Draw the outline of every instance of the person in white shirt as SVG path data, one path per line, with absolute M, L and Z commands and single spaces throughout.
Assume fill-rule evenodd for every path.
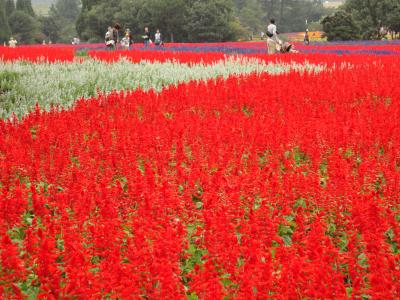
M 157 29 L 155 34 L 155 38 L 154 42 L 156 46 L 162 46 L 163 44 L 162 38 L 162 34 L 161 34 L 159 29 Z
M 274 36 L 277 34 L 277 26 L 275 25 L 275 21 L 276 20 L 272 19 L 271 18 L 270 23 L 267 28 L 267 32 L 268 32 Z
M 16 47 L 17 41 L 12 37 L 11 37 L 8 43 L 9 43 L 9 47 L 14 48 Z
M 275 24 L 275 19 L 271 19 L 270 22 L 270 23 L 267 28 L 267 35 L 270 36 L 271 36 L 271 38 L 275 40 L 278 45 L 281 45 L 282 43 L 280 39 L 278 37 L 279 32 L 277 30 L 277 26 Z
M 267 32 L 267 46 L 268 54 L 273 54 L 277 53 L 277 44 L 275 40 L 273 39 L 273 35 L 268 30 Z
M 105 35 L 105 43 L 108 49 L 114 49 L 116 45 L 115 46 L 114 33 L 113 29 L 110 25 Z

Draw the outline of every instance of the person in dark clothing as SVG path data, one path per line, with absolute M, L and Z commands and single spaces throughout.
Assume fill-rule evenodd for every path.
M 307 28 L 304 36 L 304 43 L 307 45 L 309 45 L 310 42 L 308 29 Z
M 125 34 L 126 35 L 128 35 L 129 39 L 129 46 L 133 44 L 134 43 L 132 34 L 129 28 L 127 28 Z
M 143 36 L 142 37 L 144 42 L 144 46 L 146 47 L 149 46 L 151 40 L 150 37 L 150 33 L 148 27 L 145 27 Z
M 113 39 L 115 43 L 115 47 L 117 50 L 117 46 L 119 42 L 119 31 L 121 28 L 121 26 L 117 23 L 116 23 L 113 28 Z

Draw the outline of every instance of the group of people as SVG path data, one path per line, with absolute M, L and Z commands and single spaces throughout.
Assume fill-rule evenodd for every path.
M 271 19 L 266 31 L 267 41 L 268 54 L 283 53 L 298 53 L 298 51 L 294 49 L 293 45 L 287 42 L 283 42 L 279 37 L 279 33 L 274 19 Z M 133 37 L 131 32 L 129 28 L 126 29 L 122 38 L 120 39 L 119 33 L 122 27 L 118 24 L 115 24 L 113 27 L 109 26 L 105 35 L 105 42 L 106 46 L 110 49 L 118 49 L 118 43 L 120 43 L 122 48 L 128 50 L 133 43 Z M 146 47 L 153 43 L 150 32 L 148 27 L 145 27 L 143 35 L 141 37 L 143 41 L 144 46 Z M 156 46 L 160 46 L 164 45 L 163 39 L 159 29 L 157 29 L 154 35 L 154 43 Z M 12 36 L 9 42 L 9 47 L 16 47 L 17 42 Z M 309 42 L 308 30 L 307 30 L 304 38 L 304 42 L 308 44 Z M 80 39 L 79 42 L 74 39 L 72 44 L 79 44 Z M 45 44 L 45 41 L 42 42 Z
M 267 42 L 268 54 L 283 53 L 298 53 L 298 51 L 294 49 L 293 45 L 287 42 L 284 42 L 279 38 L 276 24 L 274 19 L 271 19 L 269 25 L 268 25 L 266 34 L 267 36 Z
M 121 39 L 120 38 L 119 33 L 122 27 L 118 24 L 115 24 L 113 27 L 109 26 L 107 31 L 105 35 L 105 42 L 106 46 L 110 49 L 118 49 L 118 43 L 120 43 L 123 49 L 128 50 L 134 42 L 132 34 L 129 28 L 126 29 Z M 143 41 L 144 46 L 146 47 L 153 43 L 157 46 L 161 46 L 164 45 L 163 39 L 159 29 L 157 29 L 154 35 L 154 43 L 151 37 L 151 35 L 148 27 L 145 27 L 143 35 L 141 37 Z

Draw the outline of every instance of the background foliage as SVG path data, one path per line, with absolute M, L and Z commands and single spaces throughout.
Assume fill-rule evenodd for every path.
M 44 40 L 55 42 L 69 43 L 73 37 L 79 36 L 83 41 L 102 42 L 107 27 L 116 23 L 120 23 L 123 29 L 130 28 L 134 35 L 134 39 L 139 42 L 144 27 L 148 26 L 152 34 L 159 27 L 166 42 L 203 42 L 245 40 L 259 37 L 261 32 L 265 32 L 268 22 L 272 17 L 276 20 L 279 32 L 301 32 L 308 28 L 312 31 L 324 29 L 328 40 L 381 39 L 389 29 L 394 35 L 400 31 L 400 0 L 346 0 L 339 9 L 330 7 L 324 0 L 163 0 L 31 0 L 0 0 L 0 43 L 6 42 L 13 34 L 20 43 L 40 43 Z
M 363 39 L 380 39 L 385 37 L 388 30 L 393 32 L 395 36 L 400 30 L 400 0 L 347 0 L 341 8 L 341 12 L 336 14 L 331 15 L 323 19 L 322 23 L 325 24 L 323 28 L 326 33 L 329 40 L 349 40 L 362 38 Z

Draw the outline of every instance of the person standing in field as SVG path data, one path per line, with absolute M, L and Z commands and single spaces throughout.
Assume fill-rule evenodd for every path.
M 121 41 L 121 43 L 122 47 L 126 50 L 129 50 L 130 46 L 132 43 L 132 36 L 130 32 L 130 28 L 126 29 L 125 34 Z
M 267 34 L 267 46 L 268 54 L 273 54 L 277 53 L 277 44 L 275 40 L 273 38 L 273 34 L 268 31 L 267 30 L 266 36 Z
M 304 43 L 307 45 L 309 45 L 310 42 L 308 29 L 307 28 L 304 36 Z
M 11 37 L 8 43 L 9 43 L 9 47 L 12 48 L 16 48 L 17 41 L 12 37 Z
M 125 32 L 125 37 L 126 35 L 129 39 L 129 48 L 133 43 L 133 37 L 131 32 L 129 28 L 127 28 Z
M 121 28 L 121 26 L 117 23 L 116 22 L 113 28 L 113 35 L 114 45 L 115 49 L 117 49 L 119 40 L 119 31 Z
M 115 45 L 114 39 L 113 36 L 114 36 L 113 29 L 110 25 L 105 35 L 105 43 L 108 49 L 114 49 Z
M 271 33 L 269 34 L 273 36 L 271 37 L 276 40 L 278 42 L 279 39 L 278 38 L 277 26 L 275 24 L 275 19 L 272 18 L 270 21 L 270 23 L 267 28 L 267 33 Z
M 162 38 L 162 34 L 161 34 L 159 29 L 157 29 L 155 35 L 154 44 L 157 46 L 162 46 L 163 44 Z
M 149 46 L 150 42 L 150 33 L 148 27 L 145 27 L 144 29 L 144 33 L 142 37 L 143 38 L 144 46 L 147 47 Z

